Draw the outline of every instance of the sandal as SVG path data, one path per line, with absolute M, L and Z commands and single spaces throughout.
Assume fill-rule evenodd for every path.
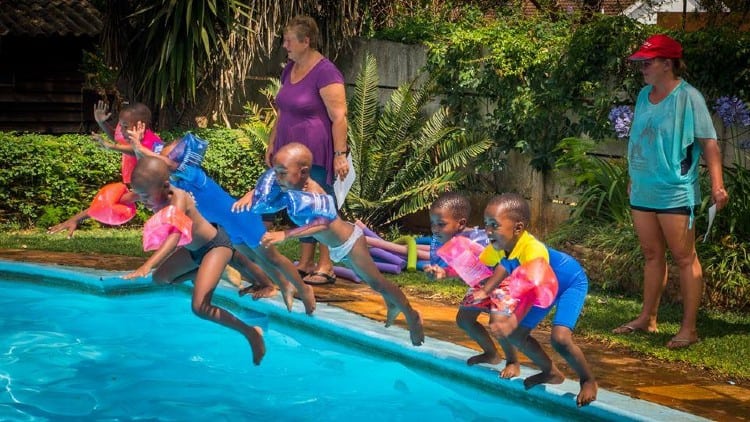
M 315 286 L 319 285 L 323 285 L 334 284 L 336 280 L 335 274 L 328 274 L 324 272 L 319 271 L 315 271 L 308 274 L 303 280 L 306 284 Z M 316 277 L 319 279 L 312 279 Z

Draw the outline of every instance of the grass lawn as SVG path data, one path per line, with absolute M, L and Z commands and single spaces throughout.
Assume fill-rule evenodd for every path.
M 737 379 L 750 379 L 750 315 L 742 315 L 725 312 L 703 310 L 699 316 L 699 331 L 702 341 L 686 349 L 676 351 L 668 350 L 664 345 L 677 332 L 681 314 L 680 306 L 665 304 L 660 310 L 660 333 L 655 335 L 637 333 L 629 335 L 612 335 L 610 330 L 637 315 L 640 309 L 640 301 L 636 298 L 625 298 L 605 292 L 590 292 L 577 331 L 581 335 L 615 344 L 625 346 L 633 351 L 668 361 L 681 361 L 701 368 L 708 368 L 722 375 Z M 137 229 L 91 229 L 77 231 L 72 239 L 68 240 L 62 235 L 48 235 L 43 231 L 0 231 L 0 249 L 26 249 L 71 252 L 102 253 L 147 257 L 141 248 L 141 231 Z M 446 303 L 457 304 L 465 293 L 465 285 L 457 280 L 435 282 L 430 280 L 421 272 L 386 275 L 413 295 Z M 280 246 L 280 251 L 294 260 L 298 257 L 297 242 L 288 242 Z

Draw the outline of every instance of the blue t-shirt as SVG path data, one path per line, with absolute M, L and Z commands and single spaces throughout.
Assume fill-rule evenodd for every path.
M 709 110 L 702 95 L 693 87 L 682 79 L 669 95 L 657 104 L 652 104 L 648 98 L 653 86 L 648 85 L 642 89 L 637 99 L 628 148 L 628 168 L 631 181 L 630 203 L 635 206 L 662 209 L 698 205 L 700 201 L 700 192 L 698 180 L 699 169 L 698 164 L 702 148 L 697 139 L 716 139 L 716 134 Z

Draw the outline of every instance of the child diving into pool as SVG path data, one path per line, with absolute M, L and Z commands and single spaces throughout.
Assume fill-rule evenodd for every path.
M 552 323 L 551 342 L 553 347 L 578 374 L 581 388 L 576 400 L 578 406 L 585 406 L 595 400 L 598 388 L 596 380 L 582 351 L 573 341 L 572 333 L 583 306 L 588 288 L 588 281 L 585 271 L 574 258 L 546 246 L 527 231 L 530 219 L 530 211 L 527 200 L 519 195 L 506 193 L 492 198 L 484 211 L 485 228 L 491 244 L 482 253 L 482 262 L 495 267 L 494 274 L 475 288 L 471 288 L 461 305 L 456 319 L 459 326 L 481 346 L 483 353 L 469 359 L 468 364 L 484 363 L 499 363 L 498 352 L 488 332 L 477 320 L 479 312 L 490 312 L 490 332 L 500 343 L 506 356 L 506 367 L 500 375 L 505 378 L 521 375 L 516 348 L 524 352 L 542 371 L 525 379 L 523 384 L 527 390 L 541 383 L 560 384 L 566 378 L 530 333 L 556 304 L 557 309 Z M 531 306 L 532 301 L 507 296 L 506 283 L 519 267 L 539 258 L 546 260 L 557 278 L 557 293 L 546 308 Z
M 288 310 L 292 309 L 295 290 L 299 295 L 307 314 L 311 315 L 315 311 L 316 303 L 313 288 L 304 283 L 294 264 L 274 247 L 260 247 L 260 240 L 266 229 L 259 215 L 251 213 L 235 213 L 231 211 L 235 200 L 197 165 L 181 165 L 185 158 L 177 155 L 185 155 L 185 143 L 195 140 L 192 134 L 188 134 L 164 148 L 161 154 L 155 154 L 138 144 L 145 128 L 140 123 L 130 131 L 130 138 L 134 145 L 137 154 L 156 158 L 164 162 L 171 171 L 172 184 L 190 193 L 195 200 L 198 208 L 208 220 L 225 228 L 238 252 L 260 267 L 280 289 Z M 258 282 L 258 290 L 253 297 L 258 299 L 258 292 L 262 292 L 273 286 L 264 278 L 254 277 Z
M 222 227 L 213 225 L 200 214 L 190 193 L 169 184 L 170 173 L 165 163 L 153 157 L 144 157 L 139 159 L 132 176 L 133 191 L 121 197 L 120 203 L 140 201 L 157 213 L 144 225 L 144 249 L 157 249 L 138 269 L 122 277 L 128 279 L 146 276 L 154 269 L 153 282 L 158 283 L 169 283 L 193 280 L 192 310 L 198 316 L 234 330 L 243 335 L 251 346 L 254 364 L 259 365 L 265 354 L 265 348 L 262 329 L 256 326 L 249 326 L 228 311 L 212 304 L 212 297 L 224 269 L 231 259 L 234 252 L 230 239 Z
M 132 172 L 137 162 L 137 157 L 147 155 L 158 156 L 157 152 L 162 151 L 162 140 L 148 128 L 151 117 L 151 113 L 148 107 L 141 103 L 134 103 L 123 108 L 119 114 L 119 122 L 114 133 L 105 123 L 109 118 L 106 106 L 101 102 L 95 107 L 94 114 L 102 129 L 109 135 L 118 138 L 117 143 L 113 144 L 99 137 L 99 141 L 107 148 L 123 153 L 122 168 L 122 175 L 124 183 L 130 183 Z M 254 281 L 252 295 L 255 300 L 264 297 L 272 297 L 275 293 L 275 289 L 265 272 L 240 252 L 236 252 L 232 259 L 231 266 L 239 271 L 245 279 Z M 66 232 L 69 239 L 74 232 L 82 221 L 90 217 L 89 209 L 85 209 L 64 221 L 49 228 L 48 233 Z M 292 289 L 287 289 L 286 301 L 289 307 L 293 296 Z M 222 221 L 213 221 L 208 213 L 203 213 L 213 222 L 221 225 Z M 230 197 L 225 203 L 228 209 L 233 201 Z M 245 290 L 240 288 L 240 294 L 244 294 Z
M 425 342 L 421 317 L 417 311 L 413 309 L 403 292 L 394 284 L 384 277 L 377 268 L 370 254 L 360 228 L 343 220 L 337 215 L 333 200 L 309 175 L 312 164 L 312 154 L 307 147 L 299 143 L 290 143 L 279 149 L 273 158 L 275 177 L 281 192 L 294 191 L 316 194 L 318 200 L 326 201 L 327 207 L 326 217 L 315 215 L 318 210 L 312 208 L 312 215 L 308 212 L 298 212 L 287 207 L 288 216 L 300 227 L 285 231 L 269 231 L 262 236 L 261 243 L 265 248 L 292 238 L 311 236 L 329 247 L 331 257 L 334 262 L 346 262 L 354 271 L 361 278 L 374 290 L 381 294 L 387 307 L 386 326 L 391 326 L 400 313 L 404 313 L 410 333 L 411 343 L 418 346 Z M 235 204 L 235 209 L 244 209 L 251 205 L 246 202 L 250 196 L 246 195 Z

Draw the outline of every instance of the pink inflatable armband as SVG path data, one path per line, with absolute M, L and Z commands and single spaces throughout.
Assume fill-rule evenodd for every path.
M 476 287 L 479 283 L 492 275 L 492 271 L 479 260 L 479 256 L 484 248 L 479 244 L 463 236 L 455 236 L 437 250 L 437 255 L 453 268 L 462 280 L 471 287 Z
M 269 169 L 260 176 L 256 184 L 253 196 L 253 204 L 250 211 L 259 214 L 268 214 L 275 213 L 283 209 L 288 205 L 287 200 L 277 182 L 276 175 L 274 169 Z
M 125 223 L 134 217 L 136 210 L 135 204 L 124 204 L 119 202 L 122 196 L 128 192 L 127 186 L 122 182 L 108 184 L 101 188 L 94 198 L 88 210 L 89 217 L 106 224 L 113 225 L 120 225 Z
M 542 258 L 537 258 L 524 264 L 512 272 L 513 273 L 501 284 L 507 286 L 511 296 L 518 298 L 522 298 L 528 295 L 533 295 L 534 299 L 533 306 L 544 308 L 550 307 L 556 298 L 558 290 L 558 281 L 556 275 L 547 261 Z
M 177 246 L 182 246 L 188 244 L 192 241 L 192 221 L 188 216 L 174 206 L 171 205 L 162 209 L 151 217 L 144 225 L 143 230 L 143 245 L 144 251 L 155 250 L 159 248 L 166 240 L 169 235 L 178 231 L 181 235 Z

